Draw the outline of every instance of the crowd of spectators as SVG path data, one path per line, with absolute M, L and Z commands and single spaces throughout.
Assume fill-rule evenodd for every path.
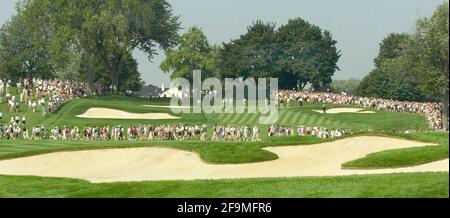
M 278 92 L 279 103 L 284 106 L 303 105 L 303 103 L 321 104 L 332 104 L 354 106 L 377 110 L 389 111 L 396 112 L 413 113 L 425 115 L 429 124 L 431 129 L 435 131 L 443 131 L 443 121 L 442 117 L 443 108 L 441 103 L 435 103 L 407 102 L 369 97 L 352 96 L 344 93 L 316 92 L 287 90 L 283 90 Z
M 298 128 L 294 128 L 289 126 L 271 125 L 270 125 L 268 129 L 268 137 L 281 136 L 309 136 L 326 139 L 327 138 L 337 138 L 345 136 L 345 131 L 342 129 L 337 129 L 329 130 L 325 128 L 321 127 L 303 126 L 299 126 Z

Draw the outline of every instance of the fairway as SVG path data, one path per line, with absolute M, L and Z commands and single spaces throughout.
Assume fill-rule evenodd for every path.
M 52 180 L 48 177 L 80 179 L 99 184 L 89 187 L 98 194 L 81 194 L 85 196 L 105 196 L 101 190 L 109 183 L 119 182 L 127 184 L 132 182 L 156 181 L 160 187 L 168 186 L 175 181 L 191 181 L 208 180 L 212 184 L 222 185 L 226 184 L 229 194 L 206 195 L 199 191 L 197 196 L 223 196 L 236 197 L 241 196 L 236 186 L 223 179 L 254 181 L 271 181 L 265 178 L 277 178 L 288 181 L 291 186 L 311 186 L 303 183 L 309 180 L 294 178 L 322 177 L 340 181 L 340 177 L 355 178 L 366 178 L 374 183 L 369 175 L 395 175 L 395 173 L 413 173 L 440 172 L 448 176 L 448 133 L 422 133 L 402 134 L 403 130 L 408 130 L 412 126 L 428 131 L 425 117 L 414 114 L 378 111 L 369 114 L 355 113 L 320 114 L 313 110 L 320 110 L 321 105 L 306 104 L 302 106 L 284 107 L 279 110 L 278 124 L 295 127 L 309 125 L 345 129 L 349 135 L 342 139 L 323 139 L 306 136 L 267 137 L 268 126 L 258 124 L 259 114 L 173 114 L 167 101 L 151 100 L 116 96 L 75 99 L 66 104 L 54 114 L 44 117 L 30 113 L 28 121 L 29 125 L 64 126 L 85 126 L 157 124 L 206 124 L 210 127 L 218 123 L 224 125 L 258 125 L 261 129 L 262 142 L 216 142 L 191 140 L 181 141 L 149 141 L 145 140 L 127 141 L 92 141 L 88 140 L 76 141 L 54 141 L 48 140 L 36 141 L 18 140 L 0 142 L 0 182 L 15 178 L 9 176 L 41 176 L 57 183 L 66 184 L 65 180 Z M 101 108 L 133 114 L 166 114 L 180 119 L 162 119 L 152 120 L 119 118 L 121 119 L 83 118 L 77 116 L 95 108 Z M 375 192 L 365 196 L 448 196 L 448 190 L 442 188 L 430 193 L 411 191 L 406 195 L 396 191 L 400 187 L 392 186 L 384 194 Z M 299 193 L 286 194 L 287 188 L 284 196 L 346 196 L 341 192 L 328 195 Z M 263 194 L 255 192 L 245 192 L 249 196 L 278 196 L 267 193 Z M 356 189 L 367 186 L 368 182 L 347 184 Z M 155 196 L 144 191 L 128 195 L 146 197 Z M 62 188 L 49 196 L 68 196 Z M 35 187 L 45 187 L 32 178 L 29 182 Z M 111 196 L 127 195 L 113 188 Z M 439 182 L 429 180 L 436 177 L 420 177 L 422 182 Z M 8 185 L 13 189 L 19 189 L 21 183 Z M 4 118 L 9 119 L 15 113 L 6 113 Z M 28 177 L 18 177 L 12 181 L 22 181 Z M 346 108 L 339 105 L 330 105 L 329 108 Z M 42 193 L 44 189 L 38 188 L 34 193 Z M 167 193 L 167 196 L 188 196 L 183 194 L 174 195 Z M 10 191 L 2 195 L 14 196 Z M 1 110 L 6 110 L 4 105 L 0 104 Z M 208 138 L 212 137 L 212 132 L 208 131 Z M 162 192 L 157 196 L 165 196 Z

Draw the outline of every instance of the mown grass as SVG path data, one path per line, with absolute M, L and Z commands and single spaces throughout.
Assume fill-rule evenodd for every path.
M 414 173 L 410 174 L 396 174 L 357 176 L 260 179 L 200 181 L 132 182 L 126 183 L 92 184 L 82 180 L 30 177 L 0 176 L 0 197 L 448 197 L 448 173 Z M 348 136 L 356 136 L 369 132 L 407 139 L 427 142 L 440 145 L 431 147 L 390 150 L 368 155 L 367 157 L 344 164 L 345 168 L 383 168 L 411 166 L 448 158 L 448 133 L 416 133 L 407 135 L 392 133 L 407 129 L 417 129 L 428 130 L 425 118 L 419 115 L 376 111 L 376 114 L 355 114 L 351 113 L 322 115 L 311 110 L 320 110 L 321 105 L 306 105 L 302 107 L 280 108 L 279 124 L 295 127 L 302 125 L 322 126 L 328 128 L 342 128 L 354 133 Z M 269 146 L 298 145 L 314 144 L 329 141 L 310 137 L 266 137 L 267 125 L 260 125 L 263 141 L 258 143 L 254 142 L 166 141 L 48 141 L 0 141 L 0 160 L 60 151 L 94 149 L 145 147 L 166 147 L 186 150 L 199 153 L 202 159 L 208 162 L 221 164 L 257 162 L 277 159 L 276 155 L 261 148 Z M 259 115 L 221 114 L 175 114 L 182 120 L 151 120 L 84 119 L 75 117 L 92 107 L 104 107 L 138 113 L 156 112 L 173 114 L 168 108 L 150 108 L 142 106 L 150 104 L 169 105 L 168 101 L 160 101 L 114 96 L 73 100 L 65 105 L 55 114 L 45 117 L 38 113 L 29 112 L 25 104 L 21 105 L 20 114 L 27 116 L 27 127 L 44 124 L 48 127 L 61 126 L 100 126 L 150 124 L 208 124 L 210 127 L 216 123 L 221 124 L 252 125 L 257 124 Z M 0 104 L 0 111 L 5 113 L 4 122 L 8 122 L 10 117 L 17 114 L 7 112 L 7 104 Z M 328 107 L 344 107 L 332 105 Z
M 449 156 L 449 137 L 448 133 L 430 133 L 412 134 L 391 134 L 394 136 L 398 136 L 406 139 L 427 142 L 431 144 L 438 144 L 435 146 L 422 147 L 388 150 L 370 154 L 363 158 L 348 162 L 343 164 L 343 168 L 385 168 L 402 167 L 418 165 L 427 163 L 448 158 Z
M 449 184 L 448 173 L 409 173 L 407 174 L 397 174 L 375 175 L 329 177 L 309 177 L 293 178 L 259 179 L 217 180 L 142 182 L 112 183 L 94 184 L 81 180 L 52 178 L 13 176 L 0 176 L 0 197 L 27 198 L 249 198 L 333 198 L 337 197 L 344 198 L 449 198 Z
M 295 128 L 300 125 L 304 125 L 324 127 L 330 129 L 344 129 L 349 132 L 368 131 L 398 131 L 402 130 L 415 129 L 427 131 L 429 130 L 425 117 L 417 114 L 401 113 L 378 111 L 373 110 L 373 114 L 344 113 L 334 114 L 328 114 L 324 115 L 316 112 L 313 110 L 321 110 L 322 104 L 305 104 L 304 106 L 282 107 L 279 109 L 278 120 L 277 124 L 294 127 Z M 254 114 L 239 114 L 235 113 L 231 114 L 224 113 L 220 114 L 204 115 L 212 122 L 241 125 L 252 124 L 257 124 L 261 115 L 260 113 Z M 328 105 L 327 108 L 335 108 L 350 107 L 352 106 L 334 105 Z
M 169 105 L 169 100 L 155 100 L 118 96 L 107 96 L 73 100 L 64 105 L 57 113 L 44 117 L 39 113 L 30 113 L 25 104 L 21 105 L 20 114 L 26 114 L 28 127 L 42 124 L 48 127 L 61 126 L 104 126 L 121 125 L 125 126 L 141 124 L 198 124 L 207 123 L 210 127 L 216 123 L 220 124 L 253 125 L 258 123 L 259 114 L 173 114 L 169 108 L 150 108 L 143 105 Z M 243 163 L 273 160 L 278 157 L 274 154 L 260 148 L 268 146 L 313 144 L 328 141 L 309 137 L 280 137 L 268 138 L 266 134 L 268 125 L 260 125 L 263 142 L 235 142 L 167 141 L 162 142 L 140 141 L 135 142 L 125 141 L 116 142 L 112 141 L 79 141 L 75 142 L 49 141 L 2 141 L 0 145 L 0 159 L 5 159 L 65 150 L 139 147 L 148 146 L 168 147 L 198 152 L 205 161 L 213 163 Z M 427 125 L 424 116 L 412 114 L 375 111 L 375 114 L 359 114 L 349 113 L 321 115 L 312 110 L 320 110 L 321 105 L 306 104 L 302 107 L 280 107 L 279 124 L 295 127 L 299 125 L 305 125 L 320 126 L 330 128 L 342 128 L 357 135 L 369 131 L 392 135 L 393 130 L 411 129 L 411 127 L 427 130 Z M 400 137 L 441 144 L 433 147 L 403 149 L 381 152 L 353 162 L 347 163 L 343 167 L 354 168 L 366 168 L 395 167 L 415 165 L 448 157 L 448 134 L 421 133 L 408 135 L 395 135 Z M 104 107 L 138 113 L 148 113 L 153 112 L 168 113 L 183 118 L 179 120 L 143 120 L 109 119 L 85 119 L 75 117 L 93 107 Z M 17 114 L 7 112 L 7 104 L 0 104 L 1 111 L 6 111 L 4 121 L 8 122 L 10 117 Z M 346 106 L 328 105 L 329 108 Z
M 169 100 L 152 100 L 119 96 L 108 96 L 104 97 L 93 97 L 73 100 L 67 103 L 54 114 L 43 117 L 40 112 L 34 113 L 30 112 L 26 104 L 21 104 L 19 113 L 9 113 L 7 104 L 0 104 L 0 111 L 4 112 L 4 123 L 8 122 L 11 116 L 25 115 L 28 123 L 28 127 L 44 125 L 51 128 L 55 126 L 104 126 L 121 125 L 125 126 L 143 124 L 201 124 L 205 123 L 211 126 L 215 124 L 226 125 L 231 124 L 238 125 L 259 125 L 261 128 L 263 132 L 267 131 L 267 125 L 260 125 L 259 122 L 260 113 L 252 114 L 245 113 L 241 114 L 234 113 L 232 114 L 198 114 L 194 113 L 186 114 L 173 114 L 171 110 L 167 108 L 152 108 L 143 106 L 148 104 L 159 105 L 169 105 Z M 348 132 L 371 131 L 387 131 L 412 129 L 429 130 L 425 117 L 417 114 L 400 113 L 377 111 L 373 114 L 358 114 L 352 113 L 330 114 L 325 115 L 312 111 L 321 109 L 321 105 L 306 104 L 302 107 L 292 107 L 288 108 L 284 107 L 280 108 L 277 124 L 288 126 L 295 128 L 301 125 L 306 125 L 324 127 L 330 129 L 334 129 L 338 128 L 347 130 Z M 75 116 L 81 114 L 93 107 L 101 107 L 122 110 L 135 113 L 167 113 L 182 118 L 179 120 L 138 120 L 116 119 L 94 119 L 78 118 Z M 341 105 L 328 105 L 329 108 L 347 107 Z

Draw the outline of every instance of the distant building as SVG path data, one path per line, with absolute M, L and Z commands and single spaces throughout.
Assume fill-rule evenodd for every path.
M 164 88 L 165 87 L 160 88 L 154 85 L 149 84 L 151 85 L 147 85 L 143 87 L 142 87 L 141 91 L 138 92 L 138 96 L 146 98 L 156 98 L 160 97 L 160 96 L 163 92 Z

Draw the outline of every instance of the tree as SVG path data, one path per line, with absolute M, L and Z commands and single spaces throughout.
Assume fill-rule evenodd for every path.
M 390 90 L 392 84 L 390 79 L 386 78 L 386 74 L 382 71 L 380 69 L 376 68 L 367 75 L 361 82 L 357 90 L 357 95 L 362 96 L 366 96 L 384 98 L 389 98 L 388 94 L 388 90 Z
M 390 96 L 393 98 L 403 100 L 436 101 L 440 100 L 443 106 L 442 115 L 444 129 L 448 130 L 449 84 L 449 40 L 449 10 L 448 1 L 439 6 L 430 18 L 424 18 L 417 21 L 415 32 L 407 37 L 401 35 L 402 40 L 384 40 L 382 46 L 387 51 L 381 51 L 379 58 L 376 59 L 377 71 L 386 72 L 377 79 L 374 79 L 375 76 L 369 74 L 362 82 L 360 88 L 360 92 L 370 92 L 368 94 L 373 94 L 370 87 L 382 81 L 389 81 L 390 85 L 385 96 Z M 390 35 L 389 39 L 396 35 Z M 398 34 L 396 38 L 400 38 Z
M 288 24 L 276 29 L 275 24 L 256 21 L 252 26 L 248 27 L 247 33 L 237 39 L 225 44 L 220 56 L 220 69 L 223 75 L 234 78 L 241 77 L 267 78 L 272 77 L 279 78 L 280 88 L 288 89 L 297 87 L 298 84 L 302 90 L 307 84 L 311 84 L 316 90 L 325 89 L 331 84 L 331 77 L 338 68 L 337 63 L 340 56 L 335 46 L 336 42 L 328 31 L 322 31 L 319 27 L 312 25 L 298 17 L 297 19 L 289 20 Z
M 166 58 L 159 67 L 166 73 L 171 73 L 172 80 L 173 79 L 181 77 L 192 81 L 193 77 L 192 74 L 194 70 L 201 70 L 203 75 L 211 77 L 217 68 L 218 56 L 219 47 L 210 45 L 206 37 L 200 28 L 194 26 L 179 38 L 179 46 L 175 49 L 170 49 L 165 52 Z
M 244 79 L 248 77 L 259 78 L 264 78 L 273 77 L 278 74 L 279 68 L 277 64 L 277 53 L 279 52 L 276 47 L 276 37 L 275 25 L 271 23 L 264 23 L 261 21 L 257 21 L 247 28 L 247 33 L 243 35 L 238 39 L 234 40 L 229 43 L 224 43 L 219 55 L 221 75 L 225 78 L 236 78 L 243 77 Z
M 402 55 L 402 50 L 403 52 L 405 42 L 410 38 L 410 36 L 404 33 L 391 33 L 386 37 L 384 38 L 380 44 L 379 54 L 378 55 L 374 60 L 375 65 L 377 68 L 381 68 L 383 64 L 386 60 L 394 59 Z
M 123 63 L 125 63 L 120 66 L 122 67 L 119 71 L 119 90 L 116 91 L 123 94 L 128 90 L 135 91 L 139 91 L 142 87 L 142 81 L 140 75 L 138 71 L 138 64 L 131 54 L 127 54 L 124 58 Z M 87 81 L 90 71 L 92 74 L 93 80 L 100 84 L 104 85 L 106 87 L 110 87 L 115 84 L 113 84 L 110 78 L 110 74 L 107 69 L 106 66 L 101 64 L 97 65 L 90 66 L 89 63 L 102 63 L 99 57 L 94 56 L 94 58 L 98 58 L 100 60 L 88 60 L 89 56 L 84 54 L 81 58 L 81 62 L 77 79 L 83 81 Z
M 443 128 L 448 130 L 449 96 L 449 3 L 446 2 L 439 6 L 430 18 L 420 19 L 417 23 L 417 31 L 413 34 L 411 43 L 408 46 L 408 48 L 403 57 L 405 61 L 403 63 L 411 64 L 415 69 L 413 72 L 417 75 L 421 82 L 419 88 L 428 96 L 440 99 L 443 105 Z
M 307 84 L 311 84 L 315 90 L 319 90 L 328 88 L 332 81 L 332 77 L 335 71 L 339 69 L 337 65 L 340 55 L 336 47 L 336 41 L 332 39 L 331 33 L 327 31 L 322 31 L 320 28 L 309 23 L 300 18 L 290 20 L 286 25 L 282 26 L 278 29 L 277 38 L 281 53 L 278 59 L 278 63 L 281 68 L 280 77 L 286 74 L 290 75 L 285 82 L 289 84 L 290 88 L 294 87 L 298 84 L 302 90 Z
M 399 66 L 399 59 L 403 54 L 406 46 L 412 38 L 409 35 L 402 33 L 403 34 L 391 33 L 380 43 L 379 55 L 374 60 L 376 68 L 363 79 L 358 89 L 357 94 L 363 96 L 367 96 L 391 99 L 406 101 L 426 101 L 430 99 L 421 92 L 418 87 L 418 78 L 412 74 L 408 65 Z
M 121 90 L 120 76 L 126 60 L 134 49 L 139 49 L 147 53 L 149 60 L 156 54 L 156 47 L 167 49 L 177 44 L 176 38 L 179 27 L 178 17 L 173 15 L 171 7 L 165 0 L 101 0 L 97 1 L 83 0 L 72 1 L 68 0 L 61 0 L 57 1 L 35 1 L 36 5 L 45 5 L 48 15 L 51 15 L 51 25 L 54 32 L 55 38 L 52 42 L 52 50 L 57 59 L 64 59 L 68 49 L 76 48 L 87 57 L 87 78 L 92 89 L 94 77 L 92 69 L 94 65 L 101 64 L 93 61 L 101 61 L 101 63 L 110 74 L 109 79 L 115 88 L 114 92 Z
M 40 24 L 46 20 L 41 11 L 30 9 L 28 2 L 24 1 L 18 3 L 16 7 L 17 13 L 5 24 L 0 28 L 0 71 L 4 73 L 4 76 L 15 81 L 28 77 L 51 78 L 55 77 L 55 66 L 50 53 L 49 48 L 51 37 L 51 31 L 44 25 Z

